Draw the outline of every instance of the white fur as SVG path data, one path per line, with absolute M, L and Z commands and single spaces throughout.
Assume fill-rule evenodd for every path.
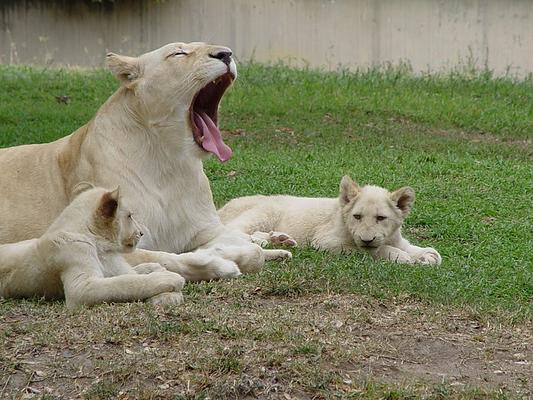
M 414 191 L 410 188 L 402 188 L 392 193 L 382 188 L 374 186 L 359 187 L 346 175 L 341 181 L 339 198 L 307 198 L 288 196 L 253 196 L 234 199 L 218 211 L 222 221 L 229 227 L 251 235 L 254 241 L 263 245 L 267 243 L 295 245 L 297 243 L 310 244 L 313 248 L 339 252 L 365 251 L 378 259 L 384 259 L 400 263 L 441 264 L 441 257 L 434 248 L 420 248 L 409 243 L 401 234 L 401 225 L 408 214 L 414 201 Z
M 120 302 L 140 300 L 147 300 L 155 304 L 178 304 L 184 300 L 181 291 L 185 281 L 180 275 L 168 271 L 158 264 L 140 264 L 133 268 L 123 259 L 123 253 L 133 251 L 142 233 L 138 225 L 129 212 L 120 205 L 117 192 L 108 192 L 101 188 L 93 188 L 79 195 L 59 216 L 45 233 L 41 237 L 11 244 L 0 245 L 0 297 L 26 297 L 65 298 L 67 307 L 89 306 L 104 302 Z M 115 205 L 112 215 L 104 215 L 101 206 L 107 201 Z
M 92 120 L 72 134 L 53 143 L 21 146 L 0 150 L 0 188 L 0 244 L 39 237 L 67 205 L 80 182 L 90 182 L 101 187 L 121 187 L 127 208 L 131 209 L 143 226 L 145 235 L 139 244 L 141 248 L 158 252 L 137 252 L 127 257 L 132 266 L 141 261 L 165 264 L 169 259 L 181 266 L 178 270 L 187 279 L 209 279 L 235 276 L 241 272 L 253 272 L 261 269 L 266 259 L 275 258 L 273 254 L 265 253 L 245 235 L 240 235 L 225 228 L 218 217 L 213 201 L 208 179 L 204 173 L 202 161 L 208 154 L 194 141 L 189 118 L 189 111 L 195 95 L 208 83 L 229 71 L 236 76 L 236 65 L 232 59 L 229 65 L 210 55 L 228 48 L 200 43 L 172 43 L 138 57 L 128 57 L 109 53 L 108 66 L 123 84 L 99 110 Z M 169 256 L 159 252 L 184 253 L 200 248 L 205 249 L 198 253 Z M 282 251 L 276 257 L 290 257 L 290 252 Z

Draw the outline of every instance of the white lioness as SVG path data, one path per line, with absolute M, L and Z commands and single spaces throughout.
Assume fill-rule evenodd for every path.
M 181 290 L 185 281 L 180 275 L 168 271 L 159 264 L 152 263 L 140 264 L 133 268 L 123 259 L 123 253 L 133 252 L 142 235 L 142 231 L 128 210 L 124 209 L 119 198 L 118 189 L 111 192 L 101 188 L 93 188 L 82 193 L 64 210 L 41 237 L 11 244 L 0 245 L 0 297 L 26 297 L 65 298 L 67 307 L 72 308 L 106 302 L 122 302 L 140 300 L 149 300 L 154 303 L 179 304 L 182 300 Z
M 229 227 L 251 235 L 254 241 L 263 245 L 269 243 L 293 245 L 297 243 L 310 244 L 313 248 L 338 252 L 366 251 L 376 258 L 402 263 L 441 264 L 441 257 L 435 249 L 418 247 L 411 244 L 401 235 L 401 225 L 410 211 L 415 198 L 413 189 L 404 187 L 392 193 L 382 188 L 374 186 L 359 187 L 349 176 L 344 176 L 341 181 L 339 198 L 306 198 L 287 196 L 254 196 L 238 198 L 230 201 L 219 212 L 223 222 Z
M 70 135 L 51 143 L 20 146 L 0 150 L 0 243 L 9 243 L 39 237 L 72 199 L 73 188 L 80 182 L 85 181 L 101 187 L 121 187 L 127 208 L 135 214 L 145 233 L 139 244 L 139 248 L 175 253 L 181 253 L 203 248 L 201 253 L 171 254 L 138 251 L 127 257 L 132 266 L 142 262 L 181 263 L 180 274 L 188 280 L 225 278 L 261 269 L 265 260 L 289 257 L 290 253 L 282 250 L 264 251 L 245 236 L 226 229 L 219 219 L 213 201 L 208 179 L 203 170 L 202 160 L 211 153 L 224 162 L 231 156 L 231 150 L 223 141 L 218 126 L 218 108 L 221 98 L 236 76 L 236 66 L 229 48 L 200 43 L 172 43 L 138 57 L 121 56 L 111 53 L 107 56 L 110 69 L 122 84 L 89 122 Z

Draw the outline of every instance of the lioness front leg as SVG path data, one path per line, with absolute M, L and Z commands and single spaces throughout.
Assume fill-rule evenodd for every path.
M 205 250 L 224 258 L 235 262 L 244 273 L 248 273 L 259 272 L 263 267 L 266 261 L 291 259 L 293 254 L 286 250 L 265 250 L 255 243 L 244 242 L 239 245 L 217 245 L 211 248 L 205 249 Z
M 76 266 L 72 265 L 60 276 L 63 282 L 66 304 L 68 308 L 76 308 L 82 306 L 90 306 L 101 303 L 138 301 L 145 300 L 164 293 L 176 292 L 181 293 L 185 281 L 180 275 L 167 271 L 154 272 L 145 275 L 129 274 L 110 277 L 102 277 L 98 268 L 91 268 L 86 265 L 80 264 Z
M 188 281 L 193 281 L 212 280 L 226 278 L 233 278 L 242 274 L 236 264 L 232 261 L 224 259 L 205 250 L 201 250 L 191 253 L 176 254 L 157 251 L 153 251 L 138 249 L 133 252 L 123 255 L 129 263 L 134 266 L 143 263 L 157 263 L 169 271 L 177 273 L 184 277 Z
M 411 264 L 414 262 L 411 256 L 406 252 L 398 248 L 387 245 L 383 245 L 372 251 L 371 250 L 371 255 L 376 259 L 381 259 L 397 263 L 406 264 Z
M 132 267 L 134 271 L 138 274 L 148 274 L 154 272 L 158 272 L 165 271 L 166 269 L 158 263 L 152 262 L 145 262 L 147 263 L 142 263 L 134 266 Z

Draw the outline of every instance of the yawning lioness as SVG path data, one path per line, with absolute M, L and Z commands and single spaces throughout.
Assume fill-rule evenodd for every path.
M 128 209 L 136 215 L 146 233 L 139 244 L 140 248 L 176 253 L 188 252 L 203 247 L 198 263 L 194 254 L 178 255 L 179 261 L 190 266 L 179 271 L 186 279 L 208 279 L 233 276 L 237 274 L 235 263 L 242 272 L 259 270 L 266 259 L 290 257 L 287 251 L 265 251 L 249 241 L 248 236 L 228 231 L 222 224 L 215 209 L 208 180 L 203 170 L 202 160 L 211 153 L 223 162 L 231 156 L 231 150 L 223 141 L 218 126 L 218 106 L 223 95 L 238 73 L 229 48 L 200 43 L 172 43 L 138 57 L 129 57 L 111 53 L 106 57 L 110 68 L 122 85 L 105 103 L 91 120 L 72 134 L 52 143 L 20 146 L 0 150 L 0 243 L 15 242 L 40 236 L 72 199 L 73 188 L 81 181 L 108 188 L 120 186 Z M 153 262 L 165 264 L 159 257 L 169 257 L 161 253 L 137 251 L 129 258 L 130 263 Z

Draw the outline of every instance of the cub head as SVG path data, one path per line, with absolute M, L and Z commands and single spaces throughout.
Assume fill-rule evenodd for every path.
M 223 141 L 218 126 L 218 107 L 223 94 L 237 76 L 236 64 L 232 57 L 232 51 L 226 47 L 201 43 L 172 43 L 138 57 L 132 57 L 109 53 L 107 57 L 108 66 L 126 89 L 135 98 L 136 116 L 145 126 L 156 127 L 171 127 L 175 140 L 193 147 L 198 155 L 210 153 L 215 154 L 221 161 L 225 161 L 231 157 L 232 151 Z M 183 133 L 184 137 L 177 137 Z M 177 126 L 184 129 L 176 129 Z
M 92 220 L 92 225 L 89 229 L 93 232 L 100 247 L 108 251 L 129 252 L 134 250 L 143 234 L 139 225 L 133 217 L 131 212 L 123 207 L 120 200 L 119 188 L 112 191 L 108 191 L 103 188 L 92 189 L 98 191 L 96 206 L 93 211 Z
M 356 246 L 363 249 L 372 249 L 388 243 L 394 234 L 400 229 L 405 218 L 409 213 L 414 202 L 415 196 L 414 190 L 409 187 L 403 187 L 391 193 L 382 187 L 370 186 L 359 187 L 349 176 L 345 176 L 341 179 L 339 200 L 345 225 L 352 236 Z

